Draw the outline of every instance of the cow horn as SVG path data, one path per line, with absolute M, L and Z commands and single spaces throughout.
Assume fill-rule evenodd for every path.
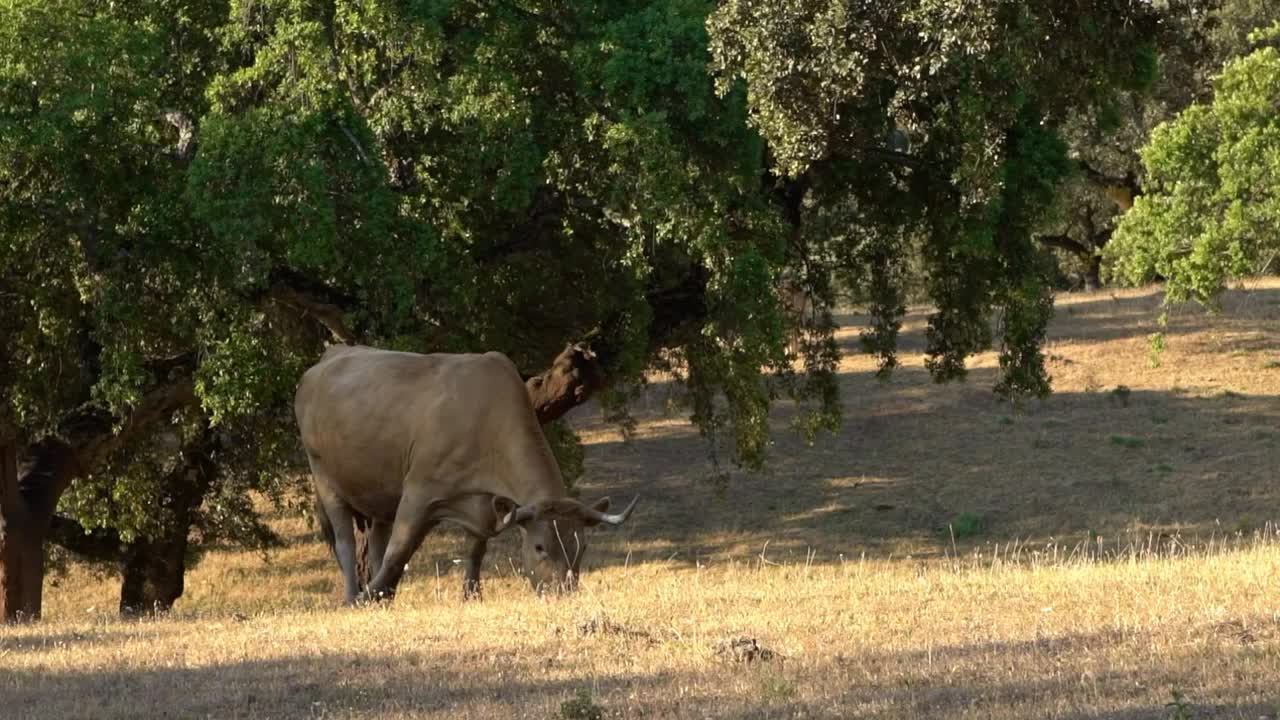
M 508 515 L 511 519 L 509 523 L 516 524 L 532 519 L 536 513 L 536 508 L 531 505 L 524 505 L 517 508 Z
M 640 497 L 636 496 L 626 508 L 622 512 L 615 514 L 605 513 L 588 506 L 583 506 L 583 512 L 586 517 L 597 522 L 606 523 L 614 526 L 618 526 L 624 523 L 632 513 Z
M 496 529 L 499 532 L 513 525 L 521 523 L 533 518 L 536 513 L 536 508 L 530 504 L 516 507 L 505 515 Z

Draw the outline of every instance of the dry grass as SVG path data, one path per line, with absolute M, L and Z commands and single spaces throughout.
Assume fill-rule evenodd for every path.
M 990 397 L 993 356 L 978 357 L 970 384 L 935 387 L 923 373 L 921 312 L 908 317 L 902 369 L 888 385 L 873 380 L 871 359 L 852 355 L 843 369 L 846 427 L 809 450 L 784 431 L 789 409 L 778 408 L 779 437 L 769 474 L 736 473 L 725 488 L 706 480 L 712 469 L 697 433 L 663 411 L 663 387 L 652 388 L 637 439 L 627 444 L 588 410 L 577 421 L 588 443 L 586 495 L 643 493 L 643 506 L 624 531 L 598 534 L 582 593 L 567 599 L 536 600 L 507 567 L 509 538 L 492 552 L 484 603 L 461 603 L 456 537 L 433 537 L 420 553 L 394 608 L 335 610 L 333 563 L 298 518 L 276 520 L 291 544 L 267 561 L 253 553 L 215 553 L 189 575 L 187 595 L 170 619 L 132 623 L 113 618 L 117 582 L 76 570 L 47 590 L 47 620 L 37 626 L 0 629 L 0 717 L 349 717 L 552 718 L 582 688 L 610 717 L 1171 718 L 1173 690 L 1186 697 L 1185 717 L 1280 717 L 1280 542 L 1275 527 L 1277 496 L 1280 282 L 1266 280 L 1248 294 L 1231 294 L 1222 317 L 1186 311 L 1173 318 L 1161 367 L 1146 365 L 1156 297 L 1147 292 L 1061 297 L 1050 346 L 1057 394 L 1016 414 Z M 753 637 L 780 657 L 743 664 L 717 648 L 737 637 Z

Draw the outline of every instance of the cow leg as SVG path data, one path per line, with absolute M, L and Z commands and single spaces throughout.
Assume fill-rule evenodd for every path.
M 421 544 L 426 535 L 439 521 L 431 516 L 429 503 L 414 502 L 412 495 L 404 495 L 401 500 L 386 548 L 385 554 L 376 575 L 363 595 L 363 599 L 383 600 L 393 598 L 407 562 Z
M 464 586 L 463 593 L 464 600 L 481 599 L 480 571 L 487 548 L 487 538 L 480 536 L 469 536 L 465 568 Z
M 351 510 L 345 503 L 332 498 L 326 499 L 322 495 L 319 499 L 318 507 L 326 515 L 333 534 L 333 549 L 344 579 L 344 604 L 350 605 L 355 602 L 359 588 L 356 567 L 354 520 Z
M 392 524 L 381 521 L 373 521 L 368 532 L 368 553 L 367 560 L 369 567 L 369 578 L 376 577 L 381 568 L 392 530 Z

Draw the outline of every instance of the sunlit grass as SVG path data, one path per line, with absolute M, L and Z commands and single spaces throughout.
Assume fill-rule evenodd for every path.
M 582 688 L 613 717 L 966 717 L 1151 716 L 1177 690 L 1196 707 L 1215 708 L 1224 717 L 1270 717 L 1280 684 L 1280 549 L 1274 527 L 1249 535 L 1226 536 L 1195 546 L 1152 536 L 1145 543 L 1109 548 L 1105 539 L 1072 547 L 1011 544 L 931 561 L 848 559 L 827 563 L 778 563 L 765 557 L 692 565 L 659 562 L 593 571 L 576 597 L 537 599 L 514 577 L 491 580 L 483 603 L 461 602 L 458 573 L 414 580 L 391 607 L 335 609 L 331 592 L 296 590 L 315 573 L 299 570 L 267 583 L 278 595 L 267 604 L 236 556 L 213 557 L 193 574 L 192 602 L 166 620 L 127 623 L 101 611 L 75 616 L 64 602 L 48 622 L 4 630 L 0 640 L 0 694 L 15 717 L 185 717 L 551 717 Z M 750 637 L 777 655 L 767 662 L 738 663 L 720 649 L 727 640 Z M 303 545 L 287 563 L 324 557 L 318 545 Z

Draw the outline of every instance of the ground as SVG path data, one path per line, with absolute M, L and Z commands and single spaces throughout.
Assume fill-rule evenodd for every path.
M 793 408 L 778 406 L 771 466 L 761 475 L 731 469 L 726 483 L 660 378 L 637 405 L 638 431 L 628 442 L 589 405 L 572 417 L 588 446 L 583 497 L 643 498 L 627 527 L 596 533 L 578 595 L 539 600 L 513 575 L 511 540 L 496 544 L 490 556 L 484 602 L 461 602 L 460 543 L 455 535 L 434 535 L 414 560 L 401 594 L 392 607 L 354 610 L 336 608 L 337 569 L 302 518 L 276 518 L 289 546 L 271 554 L 216 552 L 192 572 L 175 614 L 163 620 L 127 623 L 113 617 L 119 581 L 75 570 L 47 586 L 44 623 L 0 630 L 0 717 L 132 717 L 589 718 L 597 707 L 604 717 L 699 718 L 1279 718 L 1280 705 L 1280 485 L 1273 474 L 1280 451 L 1280 280 L 1264 280 L 1228 294 L 1218 316 L 1186 308 L 1172 314 L 1157 367 L 1149 356 L 1159 297 L 1154 289 L 1062 295 L 1048 344 L 1055 394 L 1016 411 L 992 397 L 995 355 L 978 356 L 967 384 L 934 385 L 923 370 L 924 308 L 914 308 L 904 328 L 902 367 L 887 384 L 874 379 L 874 360 L 856 353 L 859 317 L 843 317 L 845 427 L 808 448 L 787 427 Z M 733 647 L 738 638 L 754 638 L 769 658 Z

